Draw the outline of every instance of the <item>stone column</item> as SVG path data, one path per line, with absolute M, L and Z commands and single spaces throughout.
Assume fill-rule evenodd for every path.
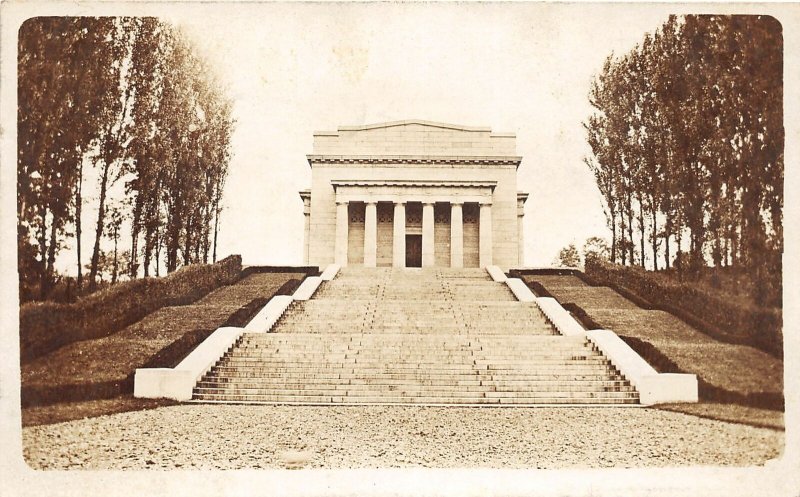
M 406 228 L 406 219 L 405 202 L 397 201 L 394 205 L 393 234 L 393 267 L 405 267 L 406 257 L 406 246 L 405 242 Z
M 378 259 L 378 202 L 367 202 L 366 209 L 364 212 L 364 267 L 376 267 Z
M 485 201 L 480 203 L 479 236 L 479 266 L 482 268 L 493 264 L 492 243 L 492 219 L 491 202 Z
M 310 218 L 311 211 L 310 204 L 310 191 L 301 191 L 300 195 L 304 205 L 304 226 L 303 249 L 303 264 L 309 264 L 310 254 L 309 252 L 310 248 L 310 225 L 311 227 Z
M 530 194 L 523 192 L 517 192 L 517 208 L 518 230 L 518 263 L 519 267 L 524 267 L 524 263 L 525 259 L 524 254 L 525 247 L 524 230 L 524 206 Z
M 423 203 L 422 220 L 422 267 L 431 267 L 435 265 L 434 244 L 434 204 L 430 202 Z
M 524 267 L 524 235 L 523 226 L 524 212 L 520 210 L 518 213 L 518 263 L 520 268 Z
M 364 267 L 376 267 L 377 255 L 377 202 L 371 201 L 366 203 L 365 216 L 364 254 Z
M 458 202 L 451 202 L 451 267 L 456 268 L 463 268 L 463 214 L 462 203 Z
M 335 250 L 335 262 L 343 267 L 347 266 L 348 258 L 348 226 L 349 222 L 348 205 L 348 201 L 336 201 L 336 227 Z
M 309 253 L 310 231 L 310 213 L 304 213 L 304 233 L 303 252 L 303 256 L 304 264 L 309 265 Z

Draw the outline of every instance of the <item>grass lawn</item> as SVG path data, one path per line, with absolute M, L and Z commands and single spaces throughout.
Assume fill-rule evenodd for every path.
M 780 411 L 730 404 L 706 402 L 702 402 L 694 404 L 664 404 L 655 406 L 652 408 L 688 414 L 704 418 L 749 425 L 754 426 L 785 430 L 784 412 Z
M 131 411 L 137 411 L 178 404 L 178 402 L 166 399 L 146 399 L 134 398 L 131 393 L 113 398 L 61 403 L 42 406 L 34 406 L 22 409 L 22 423 L 23 427 L 58 423 Z
M 213 330 L 219 327 L 236 311 L 256 298 L 270 296 L 289 279 L 303 277 L 298 273 L 266 273 L 254 274 L 235 284 L 219 288 L 191 305 L 162 308 L 118 332 L 99 339 L 75 342 L 22 365 L 22 386 L 58 387 L 62 385 L 89 384 L 110 381 L 121 381 L 162 349 L 189 332 L 200 329 Z
M 783 388 L 783 363 L 769 354 L 753 347 L 726 343 L 715 340 L 689 326 L 675 316 L 662 311 L 628 310 L 583 308 L 597 322 L 621 335 L 635 337 L 650 343 L 671 360 L 683 371 L 696 374 L 710 384 L 728 390 L 746 395 L 765 392 L 780 393 Z
M 743 396 L 766 395 L 772 398 L 781 397 L 783 390 L 783 362 L 769 354 L 749 346 L 732 344 L 716 340 L 690 326 L 680 319 L 664 311 L 642 309 L 607 287 L 590 287 L 574 276 L 528 275 L 524 280 L 539 282 L 562 303 L 574 303 L 581 307 L 594 321 L 620 335 L 635 338 L 650 344 L 682 371 L 692 373 L 712 387 Z M 751 419 L 756 423 L 765 418 L 772 419 L 783 413 L 750 407 L 727 404 L 704 403 L 680 408 L 695 410 L 698 415 L 707 414 L 715 419 Z M 765 425 L 774 425 L 776 421 L 764 421 Z

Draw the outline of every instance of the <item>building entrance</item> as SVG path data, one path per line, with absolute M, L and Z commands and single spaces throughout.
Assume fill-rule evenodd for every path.
M 422 235 L 406 235 L 406 267 L 422 267 Z

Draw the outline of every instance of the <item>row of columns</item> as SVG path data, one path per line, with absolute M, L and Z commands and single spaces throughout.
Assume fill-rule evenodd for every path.
M 393 234 L 393 267 L 405 267 L 406 259 L 406 214 L 405 209 L 406 201 L 394 201 Z M 374 268 L 377 264 L 377 201 L 367 201 L 365 205 L 364 266 Z M 492 215 L 490 202 L 481 202 L 479 218 L 479 266 L 484 267 L 492 264 Z M 336 201 L 336 220 L 335 263 L 346 267 L 348 256 L 348 228 L 349 218 L 347 201 Z M 434 237 L 434 202 L 423 202 L 422 217 L 422 267 L 430 267 L 435 265 Z M 451 202 L 451 267 L 463 268 L 463 203 Z

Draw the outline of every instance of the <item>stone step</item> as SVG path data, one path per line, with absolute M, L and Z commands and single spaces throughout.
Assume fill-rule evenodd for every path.
M 551 347 L 547 347 L 532 345 L 523 345 L 518 347 L 508 348 L 499 345 L 467 344 L 439 344 L 411 343 L 401 342 L 386 344 L 351 342 L 347 341 L 339 343 L 328 341 L 316 344 L 311 342 L 295 343 L 281 343 L 248 341 L 239 343 L 238 348 L 265 351 L 286 351 L 299 352 L 306 351 L 310 353 L 343 352 L 382 350 L 390 352 L 403 352 L 412 353 L 430 351 L 435 351 L 445 353 L 465 352 L 470 351 L 475 353 L 482 352 L 493 354 L 504 354 L 516 356 L 524 356 L 541 352 L 564 353 L 587 353 L 598 354 L 600 353 L 589 348 L 579 348 L 556 344 Z
M 470 351 L 453 353 L 439 353 L 425 352 L 401 354 L 388 352 L 382 353 L 375 351 L 308 353 L 294 350 L 291 354 L 286 351 L 268 351 L 238 348 L 227 355 L 226 357 L 264 361 L 292 361 L 307 362 L 321 361 L 332 362 L 337 361 L 362 363 L 371 361 L 384 363 L 418 361 L 454 362 L 488 363 L 526 364 L 531 362 L 546 361 L 574 361 L 587 362 L 608 361 L 601 354 L 590 355 L 586 354 L 554 354 L 544 350 L 540 353 L 521 356 L 503 356 L 488 354 L 474 354 Z
M 518 314 L 498 312 L 496 316 L 491 313 L 469 315 L 465 313 L 439 312 L 430 315 L 401 312 L 385 312 L 379 311 L 362 314 L 352 314 L 352 319 L 358 322 L 371 323 L 388 323 L 400 321 L 426 323 L 452 323 L 454 319 L 458 320 L 458 325 L 464 324 L 469 325 L 471 321 L 476 321 L 482 325 L 490 324 L 539 325 L 546 325 L 546 320 L 540 316 L 529 313 Z M 283 322 L 288 322 L 292 320 L 301 320 L 305 322 L 334 323 L 351 314 L 345 313 L 332 312 L 316 315 L 308 311 L 284 313 Z
M 528 365 L 493 363 L 489 364 L 457 363 L 445 363 L 434 361 L 419 361 L 398 363 L 374 362 L 367 361 L 362 363 L 324 362 L 288 360 L 281 362 L 277 361 L 269 362 L 245 358 L 223 358 L 216 366 L 215 371 L 225 368 L 243 369 L 247 368 L 260 369 L 285 370 L 289 371 L 303 369 L 318 371 L 329 370 L 351 371 L 368 373 L 412 370 L 423 368 L 430 371 L 516 371 L 522 373 L 536 373 L 552 371 L 556 372 L 582 370 L 606 370 L 610 365 L 604 362 L 576 361 L 559 361 L 555 360 L 535 362 Z
M 372 315 L 355 318 L 340 317 L 335 315 L 329 315 L 311 318 L 306 315 L 291 315 L 282 317 L 281 324 L 297 326 L 308 325 L 335 325 L 341 328 L 359 326 L 372 326 L 387 327 L 393 324 L 400 325 L 410 324 L 429 327 L 436 326 L 447 326 L 457 328 L 472 328 L 479 329 L 488 327 L 499 328 L 520 327 L 543 328 L 551 328 L 550 324 L 545 321 L 528 316 L 524 316 L 493 319 L 487 316 L 468 319 L 458 315 L 439 315 L 429 318 L 422 316 L 398 315 Z M 342 319 L 350 319 L 344 323 Z
M 197 394 L 193 399 L 201 401 L 222 402 L 259 403 L 314 404 L 319 404 L 323 405 L 352 403 L 357 404 L 411 404 L 434 405 L 546 405 L 550 404 L 583 405 L 614 404 L 638 404 L 638 398 L 605 398 L 599 399 L 595 397 L 551 398 L 546 397 L 528 398 L 524 397 L 506 398 L 481 398 L 459 397 L 442 398 L 438 397 L 408 397 L 387 395 L 368 397 L 316 396 L 288 395 L 237 395 L 223 394 L 219 395 L 203 394 Z
M 304 324 L 337 324 L 341 326 L 350 325 L 389 325 L 393 323 L 425 325 L 429 326 L 438 325 L 448 325 L 456 327 L 465 327 L 480 328 L 488 326 L 501 327 L 518 326 L 541 327 L 550 327 L 546 321 L 530 315 L 493 317 L 488 315 L 484 316 L 476 316 L 471 319 L 467 316 L 452 314 L 439 314 L 432 316 L 401 314 L 361 315 L 357 318 L 349 318 L 352 323 L 344 323 L 340 320 L 347 317 L 334 314 L 316 317 L 304 314 L 291 314 L 283 316 L 282 323 L 299 325 Z
M 392 334 L 388 333 L 377 335 L 370 333 L 349 334 L 345 333 L 330 334 L 302 333 L 289 334 L 283 333 L 271 333 L 260 336 L 253 336 L 246 334 L 241 338 L 242 342 L 260 344 L 326 346 L 365 344 L 376 346 L 384 344 L 388 347 L 397 347 L 401 345 L 432 347 L 453 347 L 457 346 L 492 347 L 507 350 L 517 350 L 517 346 L 524 346 L 532 348 L 555 347 L 571 348 L 582 347 L 585 342 L 564 340 L 566 337 L 559 335 L 541 335 L 513 333 L 504 335 L 482 335 L 476 338 L 476 333 L 469 334 L 443 335 L 400 333 Z
M 433 324 L 404 323 L 396 324 L 384 323 L 368 324 L 356 323 L 347 327 L 339 323 L 282 323 L 272 333 L 288 334 L 310 333 L 317 334 L 339 334 L 346 335 L 355 333 L 374 334 L 403 334 L 450 335 L 468 335 L 472 334 L 493 335 L 508 335 L 512 334 L 525 335 L 554 335 L 555 331 L 549 327 L 526 325 L 510 325 L 506 326 L 494 324 L 487 324 L 483 326 L 458 326 L 443 323 L 439 325 Z
M 550 328 L 551 326 L 545 321 L 528 316 L 524 316 L 493 319 L 487 316 L 469 319 L 456 315 L 439 315 L 430 317 L 406 315 L 377 315 L 361 316 L 357 318 L 349 318 L 349 322 L 341 322 L 347 317 L 332 315 L 312 318 L 306 315 L 289 315 L 283 317 L 281 324 L 298 326 L 305 325 L 336 325 L 340 327 L 357 326 L 383 326 L 412 324 L 420 326 L 442 326 L 476 328 L 494 327 L 498 328 L 519 327 Z
M 378 337 L 371 334 L 359 332 L 326 337 L 321 337 L 317 334 L 304 336 L 304 333 L 297 333 L 288 338 L 285 334 L 272 333 L 247 333 L 242 337 L 253 338 L 260 340 L 288 340 L 301 341 L 305 340 L 316 342 L 323 340 L 339 341 L 347 339 L 380 340 L 382 344 L 389 340 L 408 342 L 416 340 L 430 342 L 440 341 L 444 343 L 451 343 L 455 342 L 466 343 L 470 342 L 477 343 L 525 343 L 523 342 L 549 344 L 561 341 L 566 343 L 570 341 L 582 343 L 586 341 L 585 337 L 574 336 L 568 337 L 562 335 L 552 336 L 528 335 L 517 333 L 510 333 L 505 336 L 486 336 L 476 333 L 464 335 L 450 336 L 443 335 L 437 336 L 419 335 L 415 337 L 409 333 L 397 333 L 395 337 L 384 335 Z
M 604 371 L 609 369 L 608 361 L 544 361 L 527 364 L 510 363 L 512 364 L 496 363 L 473 364 L 443 363 L 436 360 L 399 362 L 390 363 L 377 361 L 353 362 L 293 361 L 295 360 L 265 362 L 246 358 L 222 359 L 213 371 L 220 371 L 224 368 L 241 370 L 246 369 L 267 367 L 275 371 L 282 371 L 310 370 L 319 371 L 328 370 L 362 372 L 401 372 L 409 370 L 424 369 L 431 371 L 448 371 L 468 373 L 476 371 L 489 371 L 530 372 L 541 372 L 546 370 L 562 372 L 579 370 L 586 371 Z
M 238 347 L 228 354 L 229 357 L 240 357 L 257 358 L 263 360 L 307 359 L 312 360 L 342 361 L 357 360 L 402 361 L 421 358 L 443 361 L 457 360 L 480 361 L 524 362 L 534 360 L 589 360 L 604 359 L 599 352 L 576 353 L 572 351 L 556 352 L 544 350 L 527 354 L 503 354 L 499 352 L 494 354 L 483 351 L 461 350 L 453 351 L 423 350 L 411 351 L 401 350 L 393 351 L 389 350 L 359 349 L 347 351 L 307 351 L 300 349 L 272 349 Z
M 371 374 L 357 373 L 302 371 L 280 372 L 272 370 L 258 371 L 251 370 L 239 370 L 221 371 L 207 377 L 202 381 L 211 381 L 225 379 L 230 379 L 235 382 L 239 379 L 257 379 L 272 378 L 307 382 L 313 380 L 338 380 L 352 382 L 374 382 L 390 380 L 405 381 L 423 381 L 427 380 L 436 381 L 487 381 L 516 383 L 524 387 L 527 382 L 552 381 L 626 381 L 620 374 L 604 372 L 598 374 L 574 373 L 559 374 L 550 372 L 537 374 L 521 373 L 510 375 L 495 371 L 479 371 L 474 374 L 452 373 L 410 372 L 396 373 L 375 373 Z
M 543 314 L 537 309 L 529 307 L 477 307 L 461 308 L 457 306 L 440 308 L 433 305 L 428 305 L 418 308 L 414 308 L 407 306 L 390 306 L 386 305 L 370 306 L 355 306 L 345 307 L 344 303 L 335 305 L 316 306 L 298 306 L 288 308 L 285 314 L 289 316 L 305 316 L 311 318 L 324 318 L 329 315 L 360 315 L 364 312 L 368 315 L 376 314 L 380 316 L 401 316 L 436 319 L 445 316 L 453 316 L 475 318 L 482 318 L 492 317 L 496 319 L 543 319 Z
M 198 383 L 194 396 L 197 401 L 218 402 L 322 404 L 356 404 L 531 405 L 554 404 L 567 405 L 638 404 L 638 392 L 584 337 L 564 337 L 557 333 L 535 303 L 519 303 L 507 287 L 494 282 L 484 270 L 403 270 L 395 268 L 347 268 L 343 268 L 334 280 L 322 283 L 312 300 L 292 302 L 272 331 L 265 334 L 246 333 Z
M 638 398 L 638 393 L 629 391 L 582 391 L 578 392 L 554 390 L 530 391 L 521 392 L 511 391 L 496 391 L 476 390 L 465 387 L 458 389 L 420 386 L 416 388 L 402 388 L 398 386 L 392 386 L 388 388 L 348 389 L 322 389 L 318 388 L 300 389 L 252 388 L 244 388 L 238 385 L 234 388 L 214 388 L 198 387 L 193 390 L 196 395 L 219 395 L 223 394 L 235 396 L 246 395 L 296 395 L 319 396 L 345 396 L 355 398 L 388 395 L 397 396 L 450 398 L 454 397 L 467 398 L 515 398 L 519 397 L 532 398 L 582 398 L 589 397 L 598 399 L 611 398 Z
M 438 381 L 424 381 L 416 382 L 405 380 L 388 380 L 384 379 L 368 380 L 361 382 L 336 382 L 329 380 L 314 382 L 297 382 L 277 381 L 277 379 L 263 379 L 255 380 L 234 382 L 230 381 L 200 381 L 196 387 L 208 389 L 222 389 L 230 387 L 249 389 L 266 388 L 278 388 L 288 390 L 312 390 L 316 389 L 337 390 L 363 390 L 401 387 L 405 389 L 423 389 L 429 387 L 435 387 L 439 389 L 454 389 L 468 391 L 562 391 L 569 392 L 592 391 L 633 392 L 634 388 L 623 381 L 603 381 L 589 382 L 555 381 L 528 382 L 526 384 L 472 380 Z
M 525 326 L 550 328 L 549 322 L 532 315 L 509 316 L 505 317 L 501 316 L 494 317 L 490 315 L 473 316 L 471 317 L 456 313 L 439 313 L 435 315 L 427 316 L 416 314 L 395 314 L 391 313 L 359 315 L 357 318 L 332 312 L 330 315 L 315 317 L 311 316 L 307 313 L 295 313 L 283 315 L 282 324 L 292 324 L 296 325 L 305 324 L 330 324 L 342 327 L 349 325 L 389 325 L 393 323 L 435 326 L 449 325 L 455 327 L 463 327 L 482 328 L 488 326 L 504 327 L 513 326 Z M 349 319 L 351 322 L 342 322 L 342 319 Z
M 470 351 L 484 351 L 495 354 L 502 353 L 521 355 L 543 351 L 551 351 L 555 353 L 578 352 L 585 353 L 593 350 L 589 348 L 554 344 L 548 348 L 542 345 L 521 343 L 517 346 L 507 347 L 503 345 L 468 343 L 402 342 L 398 341 L 384 344 L 374 342 L 344 341 L 335 341 L 324 340 L 319 343 L 307 342 L 290 342 L 286 343 L 264 342 L 249 340 L 239 343 L 239 348 L 251 348 L 261 350 L 282 350 L 319 352 L 336 351 L 378 350 L 412 352 L 432 350 L 447 352 Z
M 274 330 L 274 333 L 286 334 L 305 333 L 314 333 L 319 335 L 334 334 L 349 334 L 353 332 L 371 332 L 377 335 L 386 334 L 395 334 L 403 328 L 351 328 L 339 331 L 337 330 L 323 329 L 323 327 L 316 328 L 303 326 L 294 328 L 282 328 Z M 407 331 L 410 334 L 447 335 L 467 335 L 475 333 L 477 331 L 482 333 L 487 336 L 496 335 L 506 335 L 514 329 L 452 329 L 432 328 L 428 329 L 422 328 L 414 328 Z M 541 336 L 552 336 L 556 333 L 549 330 L 524 329 L 520 329 L 519 334 L 533 334 Z

